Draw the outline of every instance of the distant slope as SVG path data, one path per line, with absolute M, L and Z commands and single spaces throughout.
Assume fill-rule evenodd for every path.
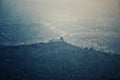
M 28 45 L 12 46 L 1 46 L 0 49 L 0 80 L 120 80 L 120 55 L 115 55 L 117 54 L 111 55 L 107 54 L 102 52 L 96 51 L 92 49 L 86 49 L 88 48 L 83 49 L 79 47 L 74 46 L 66 42 L 50 42 L 46 43 L 40 43 Z

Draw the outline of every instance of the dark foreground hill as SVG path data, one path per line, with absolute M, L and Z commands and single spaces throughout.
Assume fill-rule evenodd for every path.
M 13 46 L 8 46 L 10 47 L 5 46 L 1 46 L 0 49 L 0 80 L 120 80 L 120 55 L 112 55 L 91 49 L 84 48 L 84 49 L 74 46 L 65 42 L 50 42 L 46 43 L 43 43 L 27 45 Z

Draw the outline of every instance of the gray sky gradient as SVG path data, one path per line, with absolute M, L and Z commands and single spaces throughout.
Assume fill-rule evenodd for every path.
M 109 51 L 114 51 L 119 53 L 120 51 L 119 50 L 120 46 L 115 46 L 120 43 L 120 0 L 0 0 L 1 3 L 0 8 L 0 33 L 1 31 L 0 38 L 0 43 L 8 44 L 12 43 L 13 44 L 32 42 L 41 41 L 46 41 L 54 37 L 55 38 L 62 36 L 68 41 L 73 43 L 74 44 L 79 46 L 88 47 L 103 48 Z

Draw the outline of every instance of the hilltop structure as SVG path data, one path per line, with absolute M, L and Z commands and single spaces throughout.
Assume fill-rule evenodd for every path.
M 65 41 L 63 37 L 58 38 L 60 39 L 54 39 L 54 37 L 51 41 L 50 39 L 50 42 L 64 42 Z

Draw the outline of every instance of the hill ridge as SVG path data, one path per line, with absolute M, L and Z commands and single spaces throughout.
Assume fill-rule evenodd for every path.
M 89 80 L 110 80 L 115 79 L 113 80 L 118 80 L 120 79 L 119 74 L 120 76 L 120 55 L 115 55 L 117 54 L 111 55 L 107 54 L 103 52 L 97 51 L 91 48 L 90 49 L 86 48 L 81 48 L 73 45 L 64 41 L 65 42 L 59 41 L 61 42 L 55 42 L 39 43 L 27 45 L 13 46 L 3 47 L 1 48 L 0 46 L 0 75 L 2 75 L 0 78 L 0 80 L 67 80 Z

